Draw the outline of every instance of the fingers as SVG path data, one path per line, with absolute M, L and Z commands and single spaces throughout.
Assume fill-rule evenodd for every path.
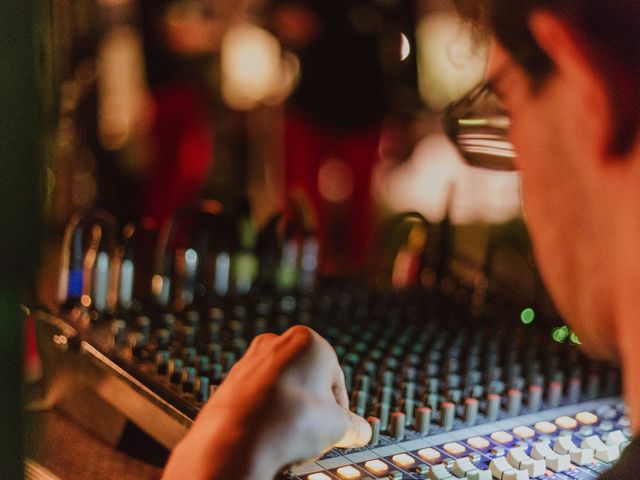
M 371 427 L 367 421 L 349 410 L 343 409 L 343 410 L 347 415 L 348 428 L 343 437 L 333 446 L 341 448 L 355 448 L 365 446 L 370 442 L 372 434 Z
M 259 352 L 268 346 L 273 344 L 274 341 L 278 339 L 278 335 L 271 333 L 265 333 L 255 337 L 250 344 L 249 347 L 245 353 L 245 355 L 250 355 Z

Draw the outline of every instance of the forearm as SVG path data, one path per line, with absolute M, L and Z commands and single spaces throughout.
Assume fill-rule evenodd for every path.
M 202 430 L 190 432 L 189 436 L 176 447 L 172 453 L 163 475 L 163 480 L 175 480 L 189 478 L 196 480 L 272 480 L 279 468 L 269 453 L 267 445 L 259 444 L 258 439 L 253 437 L 247 428 L 237 426 L 217 427 L 212 426 L 215 432 Z

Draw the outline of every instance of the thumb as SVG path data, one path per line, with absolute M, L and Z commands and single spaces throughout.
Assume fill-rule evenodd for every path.
M 346 409 L 339 407 L 346 413 L 348 422 L 348 427 L 341 440 L 340 440 L 333 446 L 340 448 L 355 448 L 365 446 L 371 440 L 372 432 L 371 426 L 369 424 L 365 419 Z

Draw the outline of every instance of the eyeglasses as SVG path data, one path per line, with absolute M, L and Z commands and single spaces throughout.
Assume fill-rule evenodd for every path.
M 445 109 L 442 120 L 442 125 L 446 134 L 457 148 L 466 162 L 471 166 L 495 170 L 508 171 L 515 170 L 514 162 L 515 154 L 514 148 L 508 138 L 510 122 L 509 118 L 499 99 L 492 90 L 489 82 L 484 82 L 473 89 L 460 99 L 452 103 Z

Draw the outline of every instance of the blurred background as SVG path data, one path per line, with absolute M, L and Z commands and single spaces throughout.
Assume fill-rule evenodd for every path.
M 320 274 L 331 277 L 356 275 L 371 258 L 372 237 L 397 212 L 416 211 L 434 226 L 445 222 L 452 230 L 450 255 L 457 269 L 487 272 L 505 285 L 517 285 L 518 295 L 539 295 L 539 288 L 521 217 L 518 174 L 487 172 L 465 166 L 440 129 L 439 115 L 444 106 L 482 80 L 487 50 L 458 18 L 448 0 L 353 0 L 336 3 L 317 0 L 247 0 L 228 2 L 205 0 L 62 0 L 50 2 L 43 17 L 48 123 L 46 145 L 46 220 L 52 252 L 59 246 L 63 228 L 73 214 L 100 208 L 112 213 L 120 224 L 142 221 L 159 230 L 177 209 L 203 199 L 216 199 L 230 212 L 250 208 L 251 218 L 260 228 L 277 212 L 294 204 L 317 233 L 320 246 Z M 59 265 L 55 254 L 46 253 L 43 279 L 51 278 Z M 54 292 L 47 280 L 41 282 L 40 297 L 46 301 Z

